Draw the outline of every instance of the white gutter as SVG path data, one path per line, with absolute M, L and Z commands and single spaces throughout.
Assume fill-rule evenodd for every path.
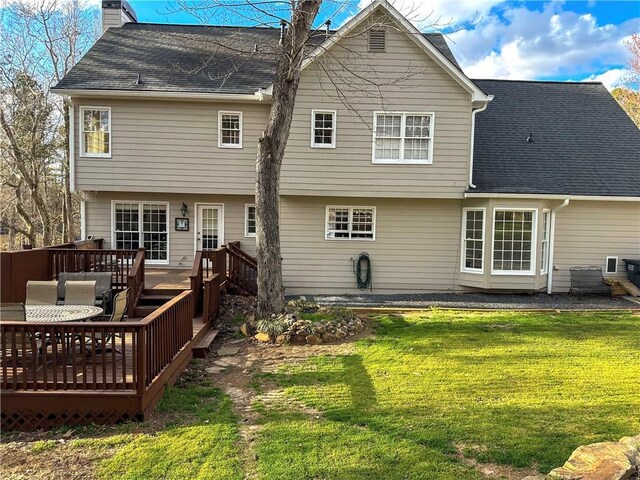
M 476 185 L 473 182 L 474 151 L 475 131 L 476 114 L 485 111 L 488 106 L 488 103 L 493 100 L 494 96 L 489 94 L 488 98 L 487 103 L 483 106 L 479 108 L 472 111 L 471 122 L 470 152 L 469 173 L 468 184 L 469 188 L 475 189 Z
M 173 99 L 184 99 L 227 101 L 238 101 L 261 102 L 268 98 L 268 93 L 263 90 L 259 90 L 252 94 L 229 94 L 209 93 L 187 92 L 159 91 L 108 90 L 61 89 L 51 89 L 52 92 L 59 95 L 65 95 L 77 97 L 106 97 L 129 98 L 142 98 Z
M 69 149 L 69 163 L 70 191 L 75 193 L 75 117 L 74 106 L 71 98 L 69 96 L 68 100 L 69 106 L 69 129 L 68 133 Z
M 562 204 L 552 209 L 551 208 L 550 229 L 550 236 L 549 245 L 547 273 L 547 294 L 552 294 L 552 286 L 554 266 L 554 255 L 555 233 L 555 229 L 556 213 L 560 210 L 568 206 L 570 200 L 569 198 L 565 198 Z
M 598 201 L 609 201 L 632 202 L 640 202 L 640 197 L 620 196 L 602 196 L 578 195 L 544 194 L 516 194 L 494 193 L 483 193 L 465 192 L 464 197 L 467 198 L 490 198 L 497 199 L 501 198 L 508 199 L 534 199 L 557 200 L 563 200 L 568 198 L 572 200 L 581 201 L 585 200 Z

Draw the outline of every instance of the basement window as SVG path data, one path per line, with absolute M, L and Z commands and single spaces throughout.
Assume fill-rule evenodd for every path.
M 606 273 L 609 274 L 615 274 L 617 273 L 618 261 L 618 257 L 616 256 L 607 256 L 606 259 Z
M 368 48 L 369 52 L 377 53 L 381 53 L 386 51 L 386 33 L 385 29 L 380 28 L 377 28 L 369 30 L 368 43 Z

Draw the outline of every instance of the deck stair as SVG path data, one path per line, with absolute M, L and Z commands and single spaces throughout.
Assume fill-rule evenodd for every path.
M 215 339 L 219 333 L 219 330 L 215 329 L 209 329 L 203 337 L 199 339 L 193 344 L 192 348 L 193 356 L 197 358 L 204 358 L 212 345 L 214 343 Z
M 610 277 L 604 279 L 605 283 L 609 284 L 612 288 L 612 295 L 623 295 L 628 294 L 636 298 L 640 298 L 640 289 L 634 284 L 630 280 L 622 278 L 616 278 Z
M 631 296 L 638 298 L 640 298 L 640 289 L 633 283 L 629 280 L 625 279 L 620 279 L 616 281 L 618 281 L 619 285 L 623 287 Z
M 135 307 L 135 317 L 144 317 L 150 314 L 159 307 L 178 295 L 184 291 L 181 289 L 144 289 L 141 293 Z

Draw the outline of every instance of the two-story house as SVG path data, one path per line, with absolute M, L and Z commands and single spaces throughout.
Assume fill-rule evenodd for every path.
M 284 280 L 287 294 L 358 292 L 352 264 L 362 251 L 370 255 L 373 277 L 370 291 L 377 293 L 483 290 L 567 292 L 570 266 L 599 265 L 607 275 L 623 275 L 622 258 L 640 258 L 640 132 L 601 84 L 486 80 L 468 79 L 440 34 L 422 34 L 387 2 L 377 0 L 336 31 L 319 31 L 310 39 L 281 176 L 281 228 Z M 103 35 L 54 90 L 69 97 L 73 105 L 71 141 L 72 187 L 83 193 L 82 234 L 103 237 L 110 248 L 146 248 L 147 266 L 190 267 L 195 251 L 238 240 L 248 253 L 255 253 L 254 194 L 256 143 L 266 123 L 280 30 L 268 28 L 225 27 L 139 23 L 126 1 L 103 0 Z

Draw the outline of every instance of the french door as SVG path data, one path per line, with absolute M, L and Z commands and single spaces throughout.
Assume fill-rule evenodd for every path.
M 196 242 L 196 250 L 214 250 L 224 243 L 223 218 L 223 209 L 222 205 L 214 205 L 198 204 L 197 209 Z

